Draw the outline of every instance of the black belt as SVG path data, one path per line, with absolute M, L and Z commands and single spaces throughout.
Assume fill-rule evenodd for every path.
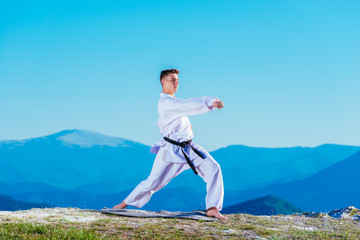
M 164 140 L 175 145 L 180 146 L 183 154 L 187 162 L 190 166 L 196 175 L 199 173 L 196 171 L 195 167 L 185 152 L 184 149 L 187 145 L 190 145 L 191 149 L 200 157 L 203 159 L 205 159 L 205 157 L 196 149 L 191 145 L 189 144 L 193 141 L 191 139 L 187 141 L 179 142 L 173 140 L 166 137 L 164 137 Z

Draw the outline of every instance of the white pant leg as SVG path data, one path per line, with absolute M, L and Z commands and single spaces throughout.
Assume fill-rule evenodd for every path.
M 170 163 L 162 161 L 162 154 L 157 154 L 150 174 L 147 179 L 140 182 L 134 190 L 126 197 L 124 201 L 127 205 L 136 207 L 140 208 L 144 206 L 150 199 L 153 193 L 159 190 L 163 187 L 170 182 L 171 179 L 175 177 L 182 172 L 190 168 L 187 163 L 182 164 L 176 163 Z
M 182 164 L 174 163 L 169 163 L 162 161 L 162 157 L 159 153 L 155 159 L 151 172 L 147 179 L 141 182 L 127 197 L 124 201 L 128 205 L 140 208 L 144 206 L 150 199 L 153 193 L 159 190 L 171 181 L 170 180 L 191 167 L 186 163 Z M 202 149 L 201 152 L 205 154 L 206 158 L 204 159 L 197 157 L 192 161 L 200 176 L 206 183 L 207 194 L 205 199 L 206 203 L 206 210 L 212 207 L 216 207 L 220 211 L 222 210 L 224 194 L 223 178 L 220 166 L 206 150 Z
M 223 180 L 222 173 L 220 166 L 214 159 L 206 150 L 202 149 L 201 152 L 205 154 L 207 158 L 202 159 L 198 157 L 194 159 L 193 163 L 199 174 L 206 183 L 207 194 L 205 199 L 206 203 L 206 210 L 212 207 L 216 207 L 220 212 L 223 206 L 224 190 Z

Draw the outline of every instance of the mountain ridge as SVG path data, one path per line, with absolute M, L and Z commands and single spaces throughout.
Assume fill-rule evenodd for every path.
M 66 129 L 53 133 L 45 135 L 27 138 L 21 139 L 10 139 L 0 140 L 0 144 L 17 143 L 15 142 L 21 143 L 37 139 L 42 139 L 49 138 L 54 139 L 75 133 L 85 135 L 83 136 L 90 135 L 104 137 L 111 139 L 117 139 L 125 141 L 129 141 L 135 143 L 141 144 L 150 147 L 152 146 L 131 140 L 126 138 L 111 136 L 105 134 L 90 130 L 77 128 L 72 129 Z M 214 152 L 216 151 L 233 147 L 240 147 L 256 149 L 284 149 L 303 148 L 307 148 L 312 149 L 320 147 L 333 146 L 343 146 L 360 148 L 360 146 L 354 145 L 348 145 L 332 143 L 324 143 L 312 147 L 308 146 L 291 146 L 281 147 L 283 146 L 275 147 L 250 146 L 241 144 L 233 144 L 218 148 L 210 152 Z M 99 145 L 106 145 L 105 143 Z
M 112 146 L 112 140 L 123 141 L 122 138 L 111 137 L 84 130 L 73 129 L 65 130 L 43 137 L 7 144 L 0 144 L 0 182 L 7 183 L 32 182 L 46 184 L 54 187 L 47 190 L 49 195 L 53 191 L 65 199 L 69 192 L 79 193 L 77 197 L 86 196 L 121 193 L 134 188 L 143 180 L 147 179 L 156 156 L 150 152 L 150 146 L 128 140 L 117 146 Z M 257 148 L 240 145 L 235 145 L 215 151 L 210 153 L 220 165 L 223 173 L 226 204 L 235 204 L 243 198 L 237 198 L 237 192 L 266 186 L 273 184 L 290 182 L 305 178 L 348 157 L 354 152 L 359 151 L 360 147 L 325 144 L 315 148 L 306 147 L 284 148 Z M 188 188 L 197 199 L 203 198 L 207 186 L 204 181 L 190 171 L 186 171 L 169 182 L 167 190 Z M 29 201 L 47 199 L 45 192 L 40 190 L 46 186 L 39 186 L 29 184 L 29 189 L 20 188 L 23 192 L 17 192 L 16 196 L 21 200 Z M 64 139 L 57 139 L 70 134 L 71 143 L 81 144 L 62 143 Z M 3 185 L 4 193 L 14 193 L 10 186 Z M 287 197 L 279 196 L 289 201 Z M 263 193 L 259 196 L 268 195 Z M 175 202 L 173 207 L 177 207 Z
M 39 208 L 52 207 L 52 205 L 45 203 L 37 203 L 21 201 L 15 199 L 9 196 L 0 193 L 0 211 L 10 211 L 25 210 L 33 208 Z
M 345 205 L 359 207 L 358 199 L 360 199 L 360 174 L 358 174 L 358 169 L 360 169 L 360 151 L 359 151 L 349 157 L 322 170 L 306 178 L 286 183 L 269 185 L 261 188 L 238 192 L 237 196 L 232 198 L 242 200 L 251 199 L 267 194 L 273 194 L 289 201 L 301 208 L 308 211 L 313 211 L 313 209 L 317 209 L 317 211 L 327 211 L 330 209 L 335 209 L 340 208 Z
M 225 207 L 221 212 L 227 214 L 232 214 L 243 213 L 255 215 L 274 215 L 283 214 L 285 215 L 297 213 L 301 213 L 304 211 L 299 208 L 295 207 L 293 204 L 278 197 L 273 195 L 266 196 L 244 201 L 238 204 L 233 205 Z

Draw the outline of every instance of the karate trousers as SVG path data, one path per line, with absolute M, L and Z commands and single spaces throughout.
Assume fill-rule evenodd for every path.
M 127 205 L 139 208 L 143 207 L 150 199 L 153 193 L 159 190 L 169 183 L 171 179 L 175 177 L 182 172 L 191 168 L 187 162 L 181 163 L 172 163 L 163 161 L 159 154 L 157 154 L 150 174 L 147 179 L 139 183 L 136 187 L 124 200 Z M 206 182 L 206 188 L 207 192 L 205 200 L 206 202 L 206 210 L 212 207 L 216 207 L 218 211 L 222 210 L 224 194 L 223 178 L 220 166 L 211 156 L 208 152 L 205 152 L 206 158 L 204 159 L 197 157 L 192 161 L 201 178 Z

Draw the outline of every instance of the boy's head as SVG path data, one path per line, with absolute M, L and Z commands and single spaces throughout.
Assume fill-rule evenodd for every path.
M 163 79 L 168 76 L 168 75 L 172 73 L 179 74 L 179 70 L 175 69 L 168 69 L 161 71 L 160 77 L 160 81 L 163 86 Z
M 160 81 L 162 85 L 163 89 L 164 92 L 175 93 L 177 90 L 179 82 L 178 76 L 179 70 L 175 69 L 166 69 L 168 70 L 163 70 L 160 75 Z

